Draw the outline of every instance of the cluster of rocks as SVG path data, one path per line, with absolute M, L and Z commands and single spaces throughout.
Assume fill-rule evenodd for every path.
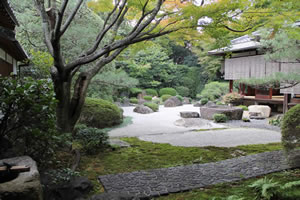
M 175 96 L 171 97 L 164 102 L 164 107 L 173 107 L 182 106 L 183 104 L 180 100 L 180 99 Z

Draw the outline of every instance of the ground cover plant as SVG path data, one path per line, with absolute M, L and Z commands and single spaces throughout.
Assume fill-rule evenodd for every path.
M 92 180 L 96 187 L 95 192 L 99 192 L 103 191 L 102 186 L 97 182 L 97 178 L 99 175 L 112 174 L 159 168 L 163 168 L 182 165 L 186 165 L 196 163 L 205 163 L 218 161 L 232 158 L 235 156 L 240 156 L 241 151 L 245 155 L 253 154 L 262 152 L 283 149 L 279 143 L 256 145 L 241 146 L 230 148 L 208 147 L 178 147 L 167 144 L 160 144 L 141 141 L 136 138 L 122 138 L 132 146 L 128 148 L 120 148 L 116 147 L 102 151 L 95 155 L 89 155 L 82 157 L 79 168 L 82 175 L 86 175 L 91 180 Z
M 159 94 L 160 96 L 167 95 L 176 96 L 177 92 L 174 88 L 163 88 L 159 90 Z
M 150 102 L 146 102 L 145 104 L 144 102 L 144 105 L 150 108 L 155 112 L 157 112 L 159 109 L 159 105 L 155 103 Z

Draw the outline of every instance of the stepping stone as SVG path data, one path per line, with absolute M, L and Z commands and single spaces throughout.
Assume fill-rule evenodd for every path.
M 138 197 L 155 197 L 168 194 L 170 193 L 181 192 L 208 186 L 217 184 L 242 180 L 292 168 L 288 165 L 283 152 L 281 151 L 271 151 L 273 152 L 268 152 L 225 160 L 213 163 L 200 164 L 196 164 L 184 166 L 165 168 L 157 169 L 146 171 L 140 171 L 128 173 L 123 173 L 112 175 L 99 176 L 99 180 L 104 187 L 106 192 L 111 192 L 126 193 Z
M 199 118 L 200 116 L 198 112 L 182 111 L 184 112 L 180 112 L 180 116 L 183 118 Z

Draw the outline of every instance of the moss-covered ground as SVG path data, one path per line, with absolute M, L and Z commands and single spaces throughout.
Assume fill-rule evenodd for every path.
M 102 186 L 97 181 L 97 177 L 100 175 L 111 174 L 141 170 L 160 168 L 198 163 L 216 162 L 217 161 L 228 159 L 244 155 L 254 154 L 269 151 L 278 150 L 282 148 L 279 143 L 260 145 L 254 145 L 240 146 L 232 148 L 206 147 L 178 147 L 167 144 L 160 144 L 138 140 L 137 138 L 123 138 L 121 139 L 131 144 L 131 148 L 113 148 L 104 150 L 95 155 L 83 155 L 79 167 L 81 174 L 88 176 L 89 179 L 93 181 L 96 187 L 94 192 L 98 193 L 103 191 Z M 196 192 L 193 191 L 188 193 L 180 194 L 179 199 L 183 199 L 184 195 L 191 195 Z M 218 194 L 218 185 L 213 190 Z M 221 190 L 219 194 L 223 194 Z

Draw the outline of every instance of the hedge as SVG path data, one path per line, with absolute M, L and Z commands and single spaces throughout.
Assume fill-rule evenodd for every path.
M 86 98 L 85 101 L 81 115 L 80 119 L 80 123 L 86 124 L 86 125 L 90 127 L 103 128 L 110 127 L 116 125 L 121 124 L 123 120 L 123 111 L 119 107 L 112 103 L 108 101 L 102 99 L 90 98 Z
M 160 88 L 159 94 L 160 96 L 167 95 L 176 96 L 177 93 L 175 89 L 173 88 L 162 88 L 161 90 Z
M 148 101 L 151 101 L 152 100 L 152 96 L 144 96 L 143 98 Z
M 179 95 L 184 97 L 188 97 L 190 94 L 190 89 L 186 87 L 182 86 L 178 86 L 180 87 L 176 87 L 176 90 Z
M 158 96 L 158 94 L 156 90 L 154 89 L 148 88 L 150 89 L 145 89 L 146 94 L 149 95 L 154 96 Z
M 145 104 L 144 102 L 144 105 L 150 108 L 155 112 L 157 112 L 159 109 L 159 105 L 155 103 L 150 102 L 146 102 Z
M 138 102 L 138 99 L 136 98 L 130 98 L 130 103 L 135 104 L 139 103 Z
M 167 95 L 162 95 L 161 97 L 163 102 L 164 102 L 171 97 L 173 96 L 171 95 L 169 95 L 165 94 Z
M 226 115 L 224 114 L 215 114 L 214 113 L 213 118 L 216 123 L 223 123 L 227 121 L 228 119 Z

